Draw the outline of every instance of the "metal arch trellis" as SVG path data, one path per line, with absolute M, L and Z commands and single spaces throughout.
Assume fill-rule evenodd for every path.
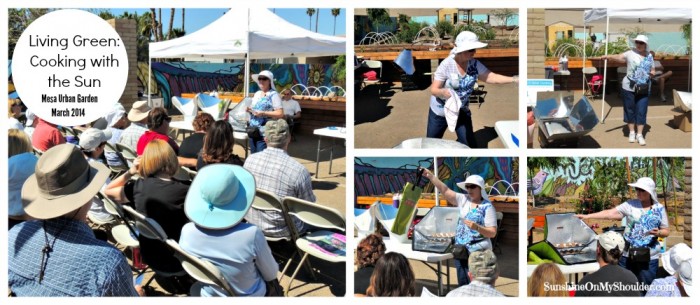
M 393 44 L 397 44 L 400 42 L 393 33 L 389 32 L 369 32 L 360 40 L 359 45 L 372 45 Z

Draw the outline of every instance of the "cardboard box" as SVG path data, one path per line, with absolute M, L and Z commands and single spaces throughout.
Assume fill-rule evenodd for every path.
M 683 114 L 677 115 L 675 115 L 673 121 L 673 126 L 685 132 L 691 132 L 692 130 L 692 112 L 688 112 Z

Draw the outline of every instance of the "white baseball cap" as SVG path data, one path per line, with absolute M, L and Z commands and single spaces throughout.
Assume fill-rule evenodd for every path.
M 102 142 L 106 142 L 111 139 L 112 135 L 111 131 L 107 130 L 100 130 L 96 128 L 89 128 L 80 134 L 79 146 L 86 151 L 94 151 Z
M 625 245 L 625 241 L 622 235 L 616 232 L 611 230 L 599 235 L 598 240 L 599 244 L 607 251 L 609 251 L 617 247 L 620 251 L 624 251 Z
M 27 109 L 25 113 L 26 121 L 25 127 L 26 126 L 31 126 L 36 118 L 36 114 L 34 113 L 29 109 Z

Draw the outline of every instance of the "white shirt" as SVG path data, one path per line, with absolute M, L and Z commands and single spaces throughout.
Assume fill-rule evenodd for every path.
M 302 112 L 299 104 L 296 100 L 292 99 L 288 100 L 282 100 L 282 104 L 284 111 L 285 116 L 292 116 L 298 112 Z

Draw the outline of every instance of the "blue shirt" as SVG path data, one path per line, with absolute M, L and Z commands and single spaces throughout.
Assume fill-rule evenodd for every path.
M 133 284 L 132 272 L 123 254 L 116 248 L 103 241 L 96 239 L 89 226 L 85 222 L 64 218 L 45 220 L 49 243 L 53 242 L 57 232 L 63 228 L 55 242 L 48 256 L 43 281 L 39 284 L 39 276 L 45 239 L 43 221 L 38 220 L 28 221 L 15 225 L 8 233 L 8 283 L 11 290 L 18 296 L 138 296 Z
M 257 227 L 247 223 L 240 223 L 232 228 L 221 230 L 213 230 L 201 228 L 192 223 L 188 223 L 183 227 L 179 242 L 182 249 L 195 256 L 206 259 L 217 266 L 238 296 L 264 296 L 266 292 L 266 281 L 270 281 L 276 278 L 279 268 L 261 230 Z M 209 286 L 205 286 L 201 292 L 201 296 L 223 296 L 222 292 Z
M 680 291 L 677 285 L 676 286 L 677 279 L 675 275 L 671 275 L 664 278 L 660 278 L 654 279 L 649 288 L 645 297 L 681 297 Z

